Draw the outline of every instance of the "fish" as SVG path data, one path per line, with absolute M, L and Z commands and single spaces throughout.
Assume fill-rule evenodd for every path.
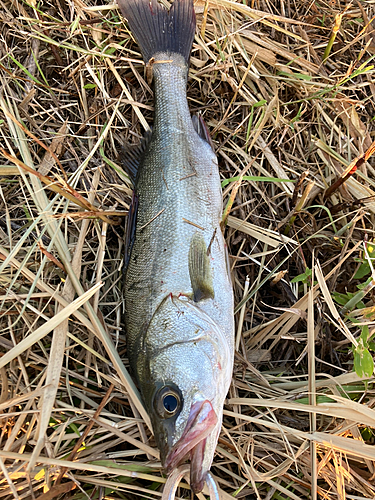
M 118 0 L 119 7 L 141 51 L 145 64 L 152 73 L 154 85 L 154 119 L 151 133 L 147 134 L 138 150 L 132 150 L 125 162 L 135 187 L 129 223 L 124 293 L 125 299 L 125 322 L 129 363 L 138 385 L 150 419 L 163 466 L 169 474 L 190 458 L 190 485 L 195 494 L 203 490 L 212 463 L 222 423 L 223 406 L 232 378 L 234 351 L 233 293 L 227 248 L 221 227 L 223 205 L 218 163 L 209 133 L 202 118 L 190 114 L 187 96 L 187 83 L 190 57 L 196 24 L 193 0 L 175 0 L 169 10 L 155 0 Z

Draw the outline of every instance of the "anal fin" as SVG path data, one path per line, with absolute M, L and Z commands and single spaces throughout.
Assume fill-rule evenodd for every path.
M 210 145 L 212 150 L 215 152 L 214 144 L 213 143 L 206 124 L 205 123 L 201 115 L 200 114 L 196 114 L 192 116 L 192 118 L 193 126 L 200 137 L 204 140 Z
M 202 233 L 196 232 L 192 238 L 190 245 L 188 261 L 189 261 L 189 269 L 190 279 L 193 291 L 195 302 L 210 298 L 214 298 L 214 294 L 212 274 L 210 259 L 209 255 L 207 253 L 207 247 Z

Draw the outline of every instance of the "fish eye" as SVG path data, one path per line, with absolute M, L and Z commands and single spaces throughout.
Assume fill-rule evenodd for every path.
M 181 393 L 177 387 L 167 386 L 163 386 L 156 394 L 154 400 L 154 406 L 159 416 L 165 419 L 167 419 L 177 415 L 181 411 L 182 405 L 182 398 Z

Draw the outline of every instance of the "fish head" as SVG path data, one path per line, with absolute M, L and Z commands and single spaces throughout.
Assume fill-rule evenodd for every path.
M 191 463 L 190 472 L 192 490 L 197 493 L 202 490 L 212 462 L 221 426 L 223 404 L 230 384 L 232 371 L 232 356 L 230 342 L 217 324 L 191 300 L 168 296 L 159 307 L 148 326 L 143 347 L 144 356 L 143 361 L 143 370 L 147 375 L 147 379 L 139 377 L 142 391 L 152 422 L 155 438 L 161 453 L 161 460 L 168 473 L 190 458 Z

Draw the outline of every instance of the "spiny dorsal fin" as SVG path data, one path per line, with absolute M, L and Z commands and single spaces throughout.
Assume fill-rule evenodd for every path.
M 190 245 L 188 261 L 189 259 L 189 271 L 191 283 L 194 295 L 194 301 L 198 302 L 203 299 L 214 298 L 213 282 L 210 258 L 207 254 L 207 247 L 202 233 L 196 232 L 192 238 Z

